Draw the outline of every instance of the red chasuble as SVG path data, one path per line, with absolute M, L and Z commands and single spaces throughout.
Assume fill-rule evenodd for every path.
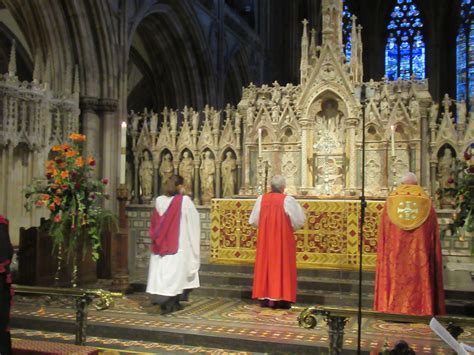
M 286 195 L 281 193 L 266 193 L 262 198 L 259 219 L 258 237 L 257 241 L 253 288 L 252 298 L 257 299 L 265 298 L 273 300 L 282 300 L 292 302 L 296 302 L 296 290 L 297 286 L 296 273 L 296 245 L 290 220 L 284 209 L 284 202 Z
M 445 314 L 445 302 L 442 273 L 442 259 L 438 225 L 436 212 L 431 205 L 431 200 L 421 187 L 416 185 L 401 185 L 388 198 L 380 221 L 377 251 L 377 261 L 374 304 L 374 309 L 381 312 L 420 315 L 437 315 Z
M 179 246 L 179 238 L 181 211 L 183 196 L 178 194 L 179 195 L 174 196 L 170 204 L 164 214 L 161 217 L 155 207 L 153 211 L 149 233 L 152 240 L 152 244 L 151 248 L 153 253 L 160 256 L 176 254 Z

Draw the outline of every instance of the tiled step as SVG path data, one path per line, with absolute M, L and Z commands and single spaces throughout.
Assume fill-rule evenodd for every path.
M 298 290 L 304 291 L 307 290 L 331 291 L 338 292 L 358 292 L 358 281 L 349 279 L 335 279 L 319 277 L 298 276 Z M 204 271 L 200 273 L 201 286 L 226 285 L 231 285 L 252 286 L 253 280 L 253 274 L 245 273 L 226 273 L 211 271 Z M 373 291 L 374 284 L 373 281 L 364 281 L 362 287 L 363 292 L 368 293 Z
M 356 307 L 358 303 L 358 297 L 357 293 L 337 292 L 330 292 L 319 290 L 299 290 L 297 294 L 297 303 L 311 305 L 317 304 L 322 305 Z M 243 299 L 251 299 L 252 288 L 249 286 L 223 285 L 218 286 L 202 285 L 200 288 L 193 291 L 196 295 L 214 297 L 238 298 Z M 363 294 L 363 307 L 371 307 L 373 302 L 373 294 Z
M 356 270 L 343 270 L 321 269 L 312 269 L 298 268 L 297 273 L 298 277 L 319 277 L 344 280 L 359 280 L 359 272 Z M 206 272 L 239 273 L 253 274 L 253 265 L 228 265 L 205 263 L 201 263 L 200 271 Z M 375 281 L 375 272 L 365 271 L 363 273 L 363 280 L 371 281 Z

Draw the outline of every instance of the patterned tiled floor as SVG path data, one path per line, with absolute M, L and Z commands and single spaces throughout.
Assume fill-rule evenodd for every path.
M 237 352 L 221 349 L 215 349 L 203 347 L 196 347 L 180 345 L 175 345 L 141 341 L 133 341 L 110 338 L 96 337 L 88 337 L 88 344 L 90 348 L 100 349 L 102 354 L 119 355 L 146 354 L 190 354 L 223 355 L 248 355 L 253 354 L 246 352 Z M 74 343 L 74 335 L 62 333 L 17 329 L 12 329 L 12 337 L 13 347 L 22 341 L 27 340 L 31 342 L 38 341 L 43 344 L 45 340 L 56 344 L 61 343 Z
M 178 333 L 183 332 L 201 335 L 211 335 L 239 339 L 247 339 L 264 340 L 272 342 L 284 342 L 288 344 L 322 345 L 327 343 L 328 338 L 326 326 L 322 320 L 313 331 L 300 328 L 297 323 L 298 310 L 275 310 L 259 308 L 254 302 L 232 299 L 191 296 L 191 300 L 182 311 L 166 316 L 159 315 L 159 307 L 151 306 L 148 296 L 144 294 L 133 294 L 117 301 L 112 309 L 100 312 L 90 311 L 88 324 L 113 324 L 119 327 L 131 327 L 135 329 L 164 329 Z M 390 344 L 402 338 L 411 344 L 418 354 L 449 354 L 449 349 L 431 331 L 427 325 L 390 323 L 368 319 L 363 319 L 363 340 L 362 345 L 364 349 L 381 349 L 386 338 Z M 75 320 L 72 301 L 52 299 L 16 297 L 13 316 L 23 316 Z M 347 348 L 356 347 L 357 331 L 357 319 L 351 319 L 346 326 L 344 343 Z M 466 328 L 459 340 L 469 344 L 474 343 L 474 328 Z

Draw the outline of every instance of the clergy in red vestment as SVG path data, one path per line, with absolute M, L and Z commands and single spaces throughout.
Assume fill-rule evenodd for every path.
M 11 339 L 9 326 L 11 302 L 13 294 L 13 291 L 11 287 L 12 280 L 9 268 L 13 254 L 13 248 L 10 241 L 8 227 L 8 221 L 4 216 L 0 215 L 0 354 L 4 355 L 8 355 L 12 353 L 11 344 Z
M 258 233 L 252 298 L 260 300 L 261 306 L 268 306 L 274 308 L 289 308 L 296 300 L 297 281 L 296 276 L 296 245 L 293 231 L 303 227 L 305 220 L 305 216 L 303 210 L 293 197 L 284 194 L 285 180 L 283 176 L 277 175 L 271 179 L 271 192 L 258 197 L 248 222 L 258 228 Z
M 442 271 L 442 259 L 437 216 L 430 198 L 417 183 L 416 174 L 408 173 L 401 179 L 401 185 L 388 196 L 384 209 L 379 227 L 374 305 L 374 309 L 381 312 L 417 315 L 440 315 L 445 313 L 445 302 Z

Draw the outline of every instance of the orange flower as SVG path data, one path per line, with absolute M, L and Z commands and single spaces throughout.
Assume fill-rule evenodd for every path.
M 40 197 L 40 199 L 44 201 L 48 200 L 50 196 L 47 194 L 42 194 Z
M 51 172 L 54 176 L 58 176 L 60 173 L 57 169 L 53 168 L 51 171 Z
M 78 167 L 83 167 L 85 162 L 84 163 L 84 159 L 82 157 L 78 157 L 77 159 L 76 157 L 75 164 Z
M 67 171 L 62 171 L 61 174 L 61 178 L 65 179 L 65 178 L 69 177 L 69 172 Z
M 56 145 L 54 146 L 53 146 L 51 150 L 55 152 L 58 152 L 63 150 L 61 145 Z
M 67 157 L 74 157 L 79 154 L 78 152 L 73 150 L 70 150 L 66 152 L 65 155 Z
M 73 134 L 70 134 L 69 138 L 74 141 L 80 142 L 84 142 L 86 140 L 86 136 L 81 134 L 75 133 L 71 133 Z
M 38 200 L 35 202 L 36 207 L 37 206 L 44 206 L 45 202 L 46 201 Z
M 61 199 L 57 196 L 55 197 L 54 198 L 54 204 L 59 205 L 61 204 Z
M 71 145 L 66 143 L 65 144 L 61 144 L 61 149 L 64 151 L 66 151 L 70 149 L 71 147 Z
M 47 207 L 52 211 L 56 210 L 54 209 L 56 208 L 54 203 L 51 204 Z

